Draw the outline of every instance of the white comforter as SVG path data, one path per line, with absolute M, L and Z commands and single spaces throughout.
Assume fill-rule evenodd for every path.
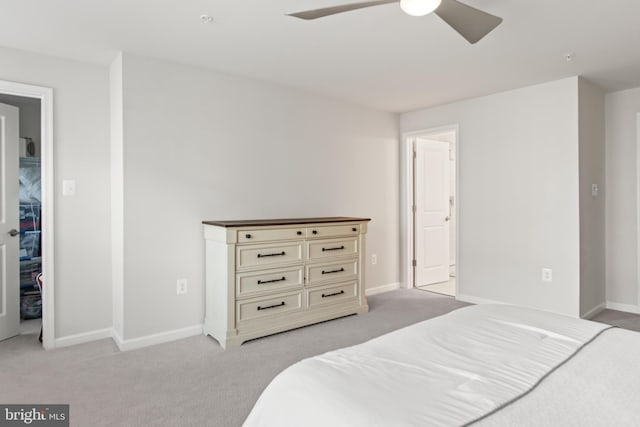
M 606 325 L 513 306 L 481 305 L 465 308 L 388 334 L 360 345 L 331 352 L 299 362 L 279 374 L 266 389 L 245 422 L 245 426 L 332 426 L 458 426 L 478 421 L 483 425 L 522 425 L 523 417 L 532 417 L 547 413 L 557 418 L 568 412 L 561 408 L 550 411 L 550 404 L 561 400 L 570 405 L 589 392 L 588 387 L 581 387 L 576 391 L 569 391 L 565 382 L 579 377 L 581 372 L 569 367 L 572 358 L 580 355 L 582 347 L 593 341 L 595 346 Z M 636 406 L 626 415 L 620 415 L 618 426 L 638 416 Z M 639 351 L 640 340 L 634 332 L 616 331 L 629 334 Z M 551 384 L 551 396 L 544 394 L 545 382 Z M 593 362 L 582 362 L 582 369 L 593 368 Z M 630 381 L 640 393 L 640 380 Z M 563 381 L 547 381 L 556 376 Z M 580 425 L 571 423 L 557 424 L 546 425 Z M 540 421 L 530 425 L 543 425 Z

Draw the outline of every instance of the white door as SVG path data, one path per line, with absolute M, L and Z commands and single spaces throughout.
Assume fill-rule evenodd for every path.
M 450 219 L 449 214 L 450 198 L 450 176 L 449 143 L 437 141 L 432 141 L 418 138 L 415 143 L 416 156 L 415 171 L 415 255 L 416 261 L 415 276 L 416 286 L 420 286 L 448 281 L 449 273 Z
M 18 192 L 19 188 L 18 171 L 18 131 L 19 121 L 18 108 L 0 103 L 0 340 L 18 335 L 20 322 L 19 279 L 19 263 L 18 259 L 19 247 L 19 237 L 16 232 L 19 228 L 18 211 Z

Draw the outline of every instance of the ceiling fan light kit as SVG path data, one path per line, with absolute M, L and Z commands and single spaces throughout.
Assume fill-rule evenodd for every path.
M 441 0 L 400 0 L 400 6 L 403 11 L 409 15 L 414 16 L 424 16 L 429 14 L 436 10 L 441 4 Z

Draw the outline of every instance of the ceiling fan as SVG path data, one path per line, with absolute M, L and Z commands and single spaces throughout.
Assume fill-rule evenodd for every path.
M 502 18 L 487 13 L 462 3 L 456 0 L 376 0 L 329 7 L 295 13 L 287 15 L 306 20 L 312 20 L 336 14 L 364 8 L 399 2 L 402 10 L 406 13 L 413 16 L 423 16 L 433 12 L 442 19 L 470 43 L 474 44 L 484 37 L 502 22 Z

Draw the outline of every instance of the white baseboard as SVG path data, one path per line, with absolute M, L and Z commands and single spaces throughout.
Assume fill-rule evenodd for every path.
M 456 300 L 473 304 L 506 304 L 506 303 L 498 301 L 488 299 L 480 298 L 468 295 L 463 294 L 459 294 L 455 296 Z
M 378 294 L 395 290 L 400 288 L 400 282 L 395 282 L 397 283 L 393 283 L 385 285 L 372 288 L 367 288 L 365 291 L 365 295 L 368 296 L 374 295 Z
M 637 314 L 640 314 L 640 306 L 636 305 L 618 303 L 609 301 L 607 301 L 606 304 L 606 308 L 609 309 L 620 311 Z
M 86 343 L 98 340 L 112 337 L 112 327 L 103 329 L 67 336 L 55 339 L 55 348 L 59 348 L 66 347 L 74 345 Z
M 592 318 L 601 312 L 606 308 L 607 304 L 605 303 L 601 303 L 584 314 L 580 316 L 582 317 L 580 318 L 586 319 L 590 319 Z
M 200 335 L 203 333 L 203 324 L 199 324 L 188 327 L 160 333 L 145 336 L 132 339 L 123 340 L 121 337 L 117 337 L 114 331 L 113 338 L 116 344 L 121 351 L 127 351 L 145 347 L 169 342 L 193 336 Z

